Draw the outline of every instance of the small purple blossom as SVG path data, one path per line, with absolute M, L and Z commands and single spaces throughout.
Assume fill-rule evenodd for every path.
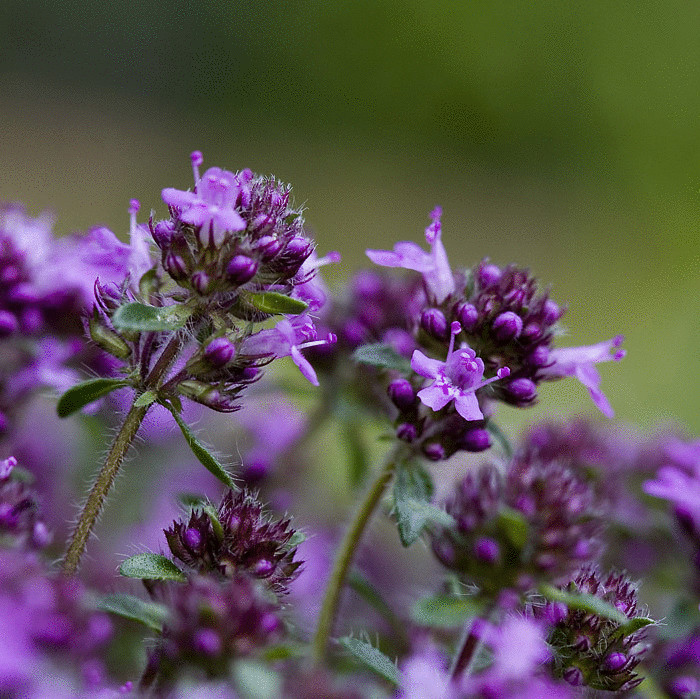
M 236 209 L 242 188 L 242 184 L 239 178 L 231 172 L 214 167 L 208 169 L 196 184 L 194 192 L 183 191 L 172 188 L 163 189 L 162 198 L 168 205 L 179 209 L 180 220 L 199 228 L 200 241 L 204 246 L 219 247 L 224 242 L 228 233 L 245 230 L 246 223 Z
M 278 322 L 274 328 L 263 330 L 245 339 L 241 348 L 242 354 L 280 357 L 291 356 L 294 362 L 306 379 L 315 386 L 320 385 L 315 371 L 308 360 L 301 353 L 301 349 L 335 342 L 335 336 L 329 335 L 326 339 L 318 340 L 312 319 L 307 315 L 300 315 L 290 319 L 286 318 Z
M 381 250 L 367 250 L 365 254 L 376 264 L 387 267 L 398 267 L 417 271 L 422 274 L 427 290 L 438 304 L 444 302 L 455 290 L 455 280 L 441 238 L 441 220 L 442 210 L 439 206 L 431 212 L 432 223 L 425 229 L 425 237 L 430 246 L 430 252 L 425 251 L 415 243 L 410 241 L 403 241 L 395 244 L 393 251 Z
M 611 418 L 615 415 L 605 395 L 600 389 L 601 378 L 594 365 L 601 362 L 612 361 L 620 361 L 625 355 L 627 351 L 618 349 L 624 340 L 624 336 L 618 335 L 612 339 L 594 345 L 569 348 L 562 348 L 551 350 L 549 354 L 550 364 L 540 369 L 539 375 L 546 379 L 555 379 L 572 376 L 578 379 L 588 390 L 595 405 L 606 416 Z
M 454 320 L 451 327 L 451 335 L 448 353 L 445 361 L 429 358 L 419 350 L 414 351 L 411 361 L 411 368 L 420 375 L 433 380 L 431 384 L 418 392 L 419 400 L 436 412 L 454 400 L 456 411 L 467 421 L 482 420 L 483 416 L 475 392 L 489 383 L 508 376 L 510 372 L 506 367 L 499 369 L 496 376 L 490 379 L 483 380 L 484 362 L 465 343 L 459 350 L 454 350 L 455 337 L 461 332 L 461 325 Z

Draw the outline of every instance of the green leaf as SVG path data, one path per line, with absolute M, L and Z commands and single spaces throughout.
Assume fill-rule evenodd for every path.
M 304 658 L 308 653 L 308 646 L 298 643 L 281 643 L 276 645 L 266 646 L 262 651 L 262 658 L 267 662 L 273 662 L 295 658 Z
M 154 391 L 147 390 L 138 397 L 134 402 L 134 406 L 139 407 L 150 405 L 157 400 L 158 396 Z
M 161 403 L 171 412 L 181 431 L 189 447 L 200 462 L 216 477 L 229 488 L 235 491 L 238 490 L 231 477 L 219 462 L 196 437 L 182 418 L 174 406 L 169 402 Z
M 504 454 L 509 460 L 513 455 L 513 449 L 509 440 L 505 434 L 497 424 L 491 420 L 489 420 L 486 425 L 487 430 L 499 445 Z
M 625 637 L 630 635 L 644 627 L 657 623 L 654 619 L 646 617 L 636 617 L 631 619 L 622 625 L 619 631 L 621 636 Z
M 348 577 L 348 584 L 352 590 L 368 603 L 373 608 L 377 611 L 398 631 L 403 632 L 401 624 L 392 610 L 386 602 L 377 588 L 362 575 L 356 571 L 351 571 Z
M 411 610 L 411 618 L 417 625 L 435 628 L 454 628 L 463 626 L 467 620 L 476 616 L 480 613 L 479 605 L 473 600 L 469 598 L 446 595 L 439 595 L 419 599 L 413 606 Z
M 376 343 L 360 346 L 354 352 L 352 357 L 356 362 L 373 366 L 385 369 L 390 369 L 398 371 L 405 375 L 409 374 L 411 370 L 410 360 L 397 353 L 393 346 L 383 343 Z
M 564 603 L 571 609 L 579 610 L 605 618 L 624 626 L 629 620 L 627 616 L 612 605 L 598 597 L 591 594 L 559 589 L 547 584 L 541 584 L 539 588 L 540 593 L 547 599 L 551 601 Z
M 147 602 L 135 596 L 127 594 L 115 594 L 105 596 L 98 600 L 97 606 L 100 610 L 142 623 L 149 628 L 160 633 L 168 615 L 168 609 L 163 605 L 151 602 Z
M 251 659 L 239 659 L 232 665 L 232 673 L 238 695 L 243 699 L 277 699 L 282 696 L 282 680 L 279 674 L 263 662 Z
M 220 542 L 224 537 L 224 531 L 221 523 L 219 519 L 217 510 L 210 504 L 208 503 L 203 505 L 203 511 L 208 515 L 215 535 Z
M 193 310 L 181 304 L 164 307 L 156 307 L 136 302 L 123 305 L 117 309 L 112 318 L 112 322 L 117 329 L 140 332 L 176 330 L 184 326 Z
M 70 388 L 60 397 L 57 406 L 57 414 L 62 418 L 66 417 L 115 390 L 124 387 L 129 384 L 121 379 L 98 378 L 85 381 Z
M 246 292 L 240 292 L 246 301 L 259 310 L 265 313 L 272 314 L 281 314 L 296 315 L 302 313 L 308 308 L 308 304 L 301 300 L 289 297 L 289 296 L 275 292 L 264 292 L 260 293 Z
M 307 539 L 307 535 L 302 531 L 296 530 L 292 535 L 287 544 L 290 547 L 295 547 L 302 543 Z
M 201 495 L 192 493 L 182 492 L 177 495 L 177 499 L 184 507 L 192 509 L 203 507 L 208 502 L 207 498 Z
M 370 644 L 362 640 L 346 636 L 339 639 L 340 644 L 344 647 L 357 659 L 366 667 L 372 670 L 394 685 L 398 685 L 400 677 L 398 669 L 395 664 L 381 651 Z
M 496 521 L 497 526 L 500 531 L 516 549 L 522 550 L 527 541 L 529 533 L 529 527 L 523 515 L 518 511 L 507 506 L 503 506 L 498 513 Z
M 451 516 L 433 505 L 429 502 L 433 492 L 433 485 L 431 477 L 423 468 L 416 464 L 400 464 L 397 469 L 397 473 L 393 491 L 394 499 L 394 512 L 396 516 L 401 543 L 406 547 L 410 546 L 421 534 L 427 525 L 431 522 L 436 522 L 445 526 L 452 526 L 453 520 Z
M 126 560 L 120 565 L 119 570 L 120 574 L 126 577 L 153 580 L 160 580 L 182 582 L 186 582 L 187 579 L 183 572 L 171 561 L 163 555 L 151 553 L 142 553 L 131 557 Z

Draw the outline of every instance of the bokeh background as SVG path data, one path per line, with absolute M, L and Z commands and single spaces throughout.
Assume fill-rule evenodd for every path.
M 63 0 L 4 0 L 0 5 L 0 200 L 23 200 L 31 213 L 53 209 L 59 235 L 104 223 L 122 236 L 127 230 L 130 197 L 163 215 L 162 186 L 190 187 L 189 151 L 202 149 L 206 164 L 271 173 L 293 185 L 322 251 L 340 249 L 345 261 L 331 275 L 335 284 L 366 262 L 366 247 L 391 247 L 398 238 L 421 241 L 429 210 L 438 203 L 444 207 L 444 239 L 454 265 L 469 265 L 487 255 L 495 262 L 527 265 L 552 286 L 555 299 L 569 304 L 566 344 L 589 344 L 624 332 L 629 355 L 620 365 L 602 365 L 604 388 L 621 419 L 648 427 L 671 420 L 697 436 L 700 432 L 700 235 L 700 5 L 681 1 L 490 3 L 402 0 L 185 1 L 141 0 L 137 3 Z M 584 390 L 572 380 L 544 387 L 540 405 L 526 412 L 505 411 L 502 418 L 514 428 L 544 416 L 594 411 Z

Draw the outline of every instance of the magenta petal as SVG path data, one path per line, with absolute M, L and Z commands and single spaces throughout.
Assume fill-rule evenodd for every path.
M 582 365 L 575 368 L 574 375 L 588 390 L 594 403 L 603 414 L 610 418 L 614 417 L 614 412 L 606 397 L 600 389 L 601 377 L 593 365 Z
M 372 262 L 380 266 L 393 267 L 402 267 L 402 258 L 392 251 L 380 250 L 375 250 L 367 249 L 366 254 Z
M 195 193 L 174 189 L 176 188 L 166 188 L 162 190 L 162 198 L 165 203 L 173 207 L 181 208 L 192 205 L 199 200 Z
M 309 362 L 304 358 L 299 349 L 294 345 L 291 349 L 291 355 L 294 362 L 306 379 L 315 386 L 319 386 L 319 382 L 315 371 Z
M 435 411 L 442 409 L 452 400 L 453 396 L 444 383 L 435 382 L 430 386 L 419 391 L 417 395 L 421 402 Z
M 484 417 L 479 405 L 478 400 L 474 392 L 459 392 L 455 398 L 455 407 L 457 411 L 465 420 L 470 421 L 480 420 Z
M 228 209 L 223 209 L 216 213 L 215 218 L 218 224 L 227 231 L 240 231 L 246 229 L 246 223 L 238 213 L 234 209 L 226 208 Z
M 411 369 L 422 376 L 429 378 L 436 378 L 439 374 L 440 370 L 445 366 L 445 363 L 435 359 L 430 358 L 425 355 L 419 350 L 414 350 L 411 360 Z

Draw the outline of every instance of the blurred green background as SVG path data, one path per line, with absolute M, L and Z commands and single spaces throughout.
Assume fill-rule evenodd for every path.
M 647 426 L 671 420 L 700 435 L 700 331 L 700 123 L 700 5 L 681 1 L 490 3 L 393 0 L 241 2 L 141 0 L 137 3 L 58 0 L 5 0 L 0 5 L 0 200 L 22 200 L 32 213 L 52 208 L 61 234 L 103 222 L 121 235 L 127 231 L 129 198 L 135 197 L 162 216 L 161 187 L 190 187 L 189 151 L 202 149 L 206 164 L 271 173 L 293 184 L 322 252 L 339 248 L 345 261 L 332 275 L 336 283 L 363 264 L 365 247 L 391 247 L 398 238 L 420 241 L 432 206 L 444 206 L 444 240 L 454 265 L 469 265 L 487 255 L 495 262 L 529 265 L 568 307 L 566 344 L 589 344 L 624 332 L 629 355 L 620 365 L 602 365 L 604 388 L 621 419 Z M 545 416 L 594 411 L 583 388 L 573 381 L 544 386 L 540 405 L 529 411 L 503 413 L 513 427 Z

